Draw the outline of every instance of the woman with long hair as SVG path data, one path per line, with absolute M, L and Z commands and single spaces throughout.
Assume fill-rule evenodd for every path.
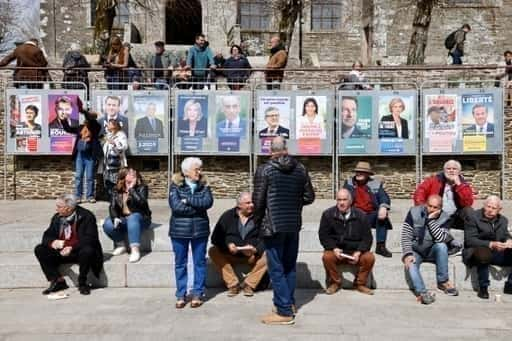
M 119 170 L 123 167 L 127 167 L 127 162 L 125 153 L 128 148 L 127 136 L 122 130 L 119 121 L 113 119 L 108 120 L 106 139 L 103 145 L 104 162 L 103 163 L 103 172 L 104 186 L 108 195 L 109 200 L 111 199 L 113 190 L 116 183 Z

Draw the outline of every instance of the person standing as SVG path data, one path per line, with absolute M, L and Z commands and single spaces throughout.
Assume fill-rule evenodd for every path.
M 216 67 L 212 50 L 208 47 L 208 43 L 205 38 L 204 34 L 200 34 L 196 36 L 195 44 L 188 51 L 186 63 L 187 67 L 192 70 L 192 81 L 194 82 L 193 87 L 195 89 L 202 89 L 208 78 L 208 68 L 215 69 Z
M 466 34 L 472 30 L 469 24 L 464 24 L 462 27 L 448 36 L 447 40 L 449 40 L 451 35 L 454 34 L 453 41 L 453 47 L 450 47 L 449 54 L 452 58 L 452 65 L 458 65 L 463 64 L 461 57 L 465 56 L 464 55 L 464 43 L 466 39 Z M 449 42 L 445 42 L 445 46 L 446 44 Z
M 294 324 L 295 299 L 294 294 L 296 283 L 296 263 L 299 245 L 299 233 L 302 223 L 301 215 L 303 206 L 313 203 L 315 195 L 308 172 L 305 166 L 289 155 L 284 138 L 280 136 L 274 138 L 271 143 L 271 159 L 257 168 L 254 178 L 254 190 L 253 194 L 254 212 L 254 223 L 264 237 L 264 243 L 268 269 L 273 289 L 273 300 L 276 311 L 264 316 L 261 321 L 266 324 L 282 324 L 287 325 Z
M 265 72 L 265 80 L 268 84 L 266 85 L 268 90 L 276 89 L 280 89 L 280 84 L 284 77 L 284 68 L 286 67 L 288 56 L 284 46 L 281 43 L 279 37 L 273 37 L 270 42 L 271 46 L 270 51 L 271 54 L 268 62 L 266 66 L 267 70 Z

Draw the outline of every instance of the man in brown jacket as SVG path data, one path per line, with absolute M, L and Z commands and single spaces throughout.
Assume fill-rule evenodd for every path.
M 457 64 L 461 64 L 463 63 L 461 57 L 465 56 L 464 55 L 464 43 L 466 38 L 466 34 L 471 31 L 471 28 L 469 24 L 464 24 L 460 29 L 456 31 L 455 36 L 455 44 L 451 50 L 450 50 L 449 54 L 452 58 L 452 64 L 457 65 Z
M 271 38 L 271 55 L 267 64 L 265 74 L 265 79 L 267 83 L 267 89 L 270 90 L 275 89 L 279 89 L 284 76 L 284 69 L 287 63 L 288 56 L 286 51 L 284 47 L 280 42 L 280 38 L 276 36 L 276 37 Z
M 16 67 L 46 67 L 48 63 L 42 51 L 38 46 L 38 39 L 31 39 L 20 45 L 12 52 L 0 61 L 0 66 L 6 66 L 14 60 L 16 60 Z M 18 69 L 14 71 L 13 80 L 16 82 L 39 82 L 48 80 L 48 71 L 39 69 Z M 18 83 L 18 87 L 35 88 L 42 88 L 42 83 L 38 84 L 30 83 Z

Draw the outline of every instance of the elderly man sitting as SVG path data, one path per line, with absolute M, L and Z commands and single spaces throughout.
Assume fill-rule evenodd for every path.
M 463 252 L 463 261 L 467 266 L 477 266 L 479 287 L 478 297 L 485 299 L 489 299 L 488 287 L 490 283 L 489 278 L 489 265 L 512 266 L 512 237 L 508 230 L 508 222 L 507 218 L 500 214 L 502 207 L 502 203 L 499 197 L 492 195 L 487 198 L 482 209 L 474 211 L 466 226 L 464 233 L 465 245 Z M 512 294 L 512 272 L 509 274 L 503 290 L 505 294 Z
M 98 229 L 94 214 L 88 210 L 77 205 L 77 201 L 74 195 L 66 194 L 58 197 L 56 201 L 56 214 L 52 217 L 50 225 L 43 235 L 41 244 L 35 246 L 35 254 L 47 279 L 50 283 L 49 287 L 43 291 L 43 295 L 48 295 L 68 288 L 67 284 L 58 269 L 59 265 L 66 263 L 79 263 L 79 274 L 78 278 L 79 292 L 83 295 L 90 295 L 90 287 L 87 283 L 87 276 L 91 268 L 97 278 L 103 267 L 103 252 L 98 236 Z
M 220 218 L 216 225 L 211 238 L 213 246 L 209 249 L 209 255 L 212 261 L 221 275 L 228 289 L 228 296 L 232 297 L 238 294 L 242 290 L 245 296 L 253 296 L 254 291 L 267 270 L 266 260 L 263 242 L 259 235 L 259 230 L 254 226 L 253 217 L 254 206 L 252 200 L 252 194 L 248 192 L 241 192 L 237 199 L 237 207 L 227 210 Z M 237 276 L 234 271 L 232 265 L 235 263 L 246 263 L 252 266 L 252 268 L 241 285 Z

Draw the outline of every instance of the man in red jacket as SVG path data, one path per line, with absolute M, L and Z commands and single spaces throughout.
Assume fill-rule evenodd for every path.
M 472 213 L 473 195 L 473 190 L 470 184 L 464 180 L 461 174 L 461 164 L 455 160 L 449 160 L 444 164 L 442 172 L 427 178 L 419 185 L 414 194 L 414 202 L 415 206 L 425 204 L 429 196 L 434 195 L 439 195 L 443 200 L 443 211 L 452 216 L 447 224 L 448 227 L 463 230 L 468 219 Z M 448 243 L 453 248 L 460 248 L 460 242 L 453 240 Z M 451 249 L 449 254 L 453 253 Z

